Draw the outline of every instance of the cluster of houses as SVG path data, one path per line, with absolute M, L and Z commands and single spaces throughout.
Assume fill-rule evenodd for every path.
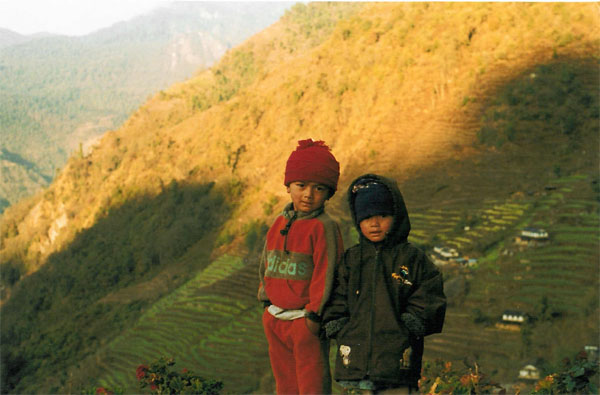
M 446 265 L 452 263 L 470 267 L 477 263 L 477 259 L 461 256 L 457 250 L 453 248 L 445 246 L 434 246 L 433 250 L 429 255 L 433 262 L 438 265 Z M 516 245 L 520 247 L 532 247 L 541 246 L 547 244 L 550 240 L 548 232 L 544 229 L 532 227 L 526 227 L 521 230 L 514 240 Z M 508 250 L 504 250 L 503 254 L 508 254 Z
M 448 247 L 434 246 L 432 254 L 431 252 L 430 257 L 435 264 L 440 265 L 445 265 L 450 263 L 454 263 L 459 264 L 465 266 L 472 266 L 477 263 L 477 259 L 461 256 L 456 249 Z

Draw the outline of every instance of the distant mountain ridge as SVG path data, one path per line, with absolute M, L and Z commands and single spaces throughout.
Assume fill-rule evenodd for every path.
M 52 36 L 57 36 L 47 33 L 38 33 L 29 35 L 25 35 L 0 27 L 0 48 L 2 48 L 25 43 L 29 41 L 35 40 L 40 38 Z
M 229 49 L 257 31 L 276 21 L 290 3 L 202 2 L 175 2 L 146 14 L 81 37 L 46 35 L 25 36 L 4 29 L 0 30 L 0 129 L 1 147 L 16 153 L 37 166 L 46 178 L 52 179 L 71 153 L 79 149 L 80 143 L 86 148 L 107 130 L 117 126 L 150 95 L 176 82 L 192 76 L 196 71 L 209 66 Z M 17 177 L 0 189 L 5 193 L 0 197 L 12 204 L 44 185 Z
M 20 34 L 4 28 L 0 28 L 0 48 L 1 48 L 13 45 L 24 42 L 28 40 L 26 36 Z

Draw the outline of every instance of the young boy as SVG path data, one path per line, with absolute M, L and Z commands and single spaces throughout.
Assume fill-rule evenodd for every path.
M 336 192 L 339 175 L 339 164 L 323 141 L 302 140 L 287 161 L 284 182 L 292 201 L 276 219 L 268 232 L 259 270 L 260 284 L 257 297 L 268 306 L 263 315 L 263 326 L 269 345 L 269 354 L 278 394 L 322 394 L 331 392 L 331 380 L 329 368 L 329 342 L 319 337 L 321 316 L 332 289 L 336 266 L 341 259 L 343 252 L 342 240 L 338 225 L 324 211 L 324 203 Z
M 346 391 L 357 393 L 417 393 L 424 344 L 423 337 L 441 331 L 445 315 L 446 301 L 443 291 L 442 275 L 421 250 L 407 242 L 410 229 L 410 222 L 403 198 L 395 182 L 375 174 L 366 174 L 353 181 L 348 190 L 348 197 L 352 218 L 360 234 L 360 242 L 346 251 L 342 262 L 338 267 L 333 293 L 324 313 L 323 322 L 327 337 L 336 339 L 338 350 L 334 377 Z

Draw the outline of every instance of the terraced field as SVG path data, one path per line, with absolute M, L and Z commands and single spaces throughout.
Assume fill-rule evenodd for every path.
M 554 187 L 517 202 L 484 202 L 481 207 L 472 211 L 483 220 L 459 238 L 449 232 L 462 214 L 456 210 L 439 210 L 413 215 L 415 228 L 425 229 L 415 237 L 425 241 L 425 234 L 436 231 L 438 236 L 445 244 L 464 249 L 477 245 L 478 239 L 496 240 L 497 244 L 491 248 L 481 257 L 479 267 L 474 269 L 462 269 L 465 276 L 477 279 L 469 282 L 468 293 L 464 305 L 449 307 L 443 333 L 432 336 L 426 340 L 425 358 L 440 358 L 451 361 L 474 360 L 488 373 L 494 373 L 498 379 L 507 382 L 515 379 L 522 365 L 542 361 L 548 362 L 553 357 L 568 357 L 580 350 L 587 344 L 596 345 L 599 334 L 597 325 L 600 251 L 600 220 L 597 196 L 591 190 L 592 178 L 582 175 L 560 178 Z M 474 323 L 474 309 L 479 309 L 495 323 L 504 309 L 520 310 L 540 319 L 528 327 L 533 334 L 505 330 Z M 512 241 L 523 226 L 542 227 L 550 233 L 550 243 L 538 247 L 520 248 Z M 548 338 L 551 332 L 541 333 L 553 326 L 564 328 L 560 341 Z M 541 316 L 544 311 L 554 318 L 545 321 Z M 585 334 L 580 331 L 587 325 L 589 329 Z
M 459 207 L 448 207 L 412 213 L 410 216 L 413 230 L 410 237 L 411 241 L 421 245 L 430 244 L 440 244 L 457 249 L 461 253 L 476 253 L 483 246 L 492 244 L 504 238 L 503 232 L 511 231 L 524 221 L 525 215 L 530 207 L 530 203 L 526 201 L 512 201 L 506 202 L 499 200 L 488 200 L 481 203 L 480 207 L 471 208 L 467 211 Z
M 161 356 L 174 357 L 178 367 L 191 370 L 205 377 L 222 380 L 225 384 L 224 392 L 250 392 L 258 387 L 260 378 L 268 368 L 268 356 L 260 319 L 261 310 L 255 296 L 258 279 L 255 265 L 242 263 L 240 258 L 224 256 L 213 263 L 173 294 L 157 303 L 142 316 L 137 325 L 111 343 L 102 353 L 102 372 L 99 376 L 98 384 L 110 388 L 121 388 L 128 392 L 136 392 L 135 370 L 138 365 L 152 362 Z
M 598 202 L 593 200 L 569 199 L 569 195 L 575 194 L 578 178 L 561 180 L 565 185 L 543 199 L 541 208 L 535 212 L 536 218 L 532 225 L 546 228 L 551 236 L 551 244 L 540 248 L 529 249 L 518 255 L 525 271 L 522 281 L 522 286 L 512 298 L 528 304 L 529 309 L 544 296 L 550 297 L 556 309 L 564 313 L 582 314 L 588 307 L 585 302 L 597 294 L 600 233 L 598 209 Z
M 447 315 L 444 329 L 442 334 L 437 334 L 426 338 L 424 359 L 433 360 L 439 358 L 457 363 L 468 362 L 472 369 L 474 361 L 487 372 L 494 369 L 511 367 L 511 360 L 518 354 L 520 345 L 520 333 L 507 331 L 491 327 L 479 327 L 474 324 L 470 314 L 450 310 Z M 498 360 L 506 361 L 505 366 L 495 365 Z M 459 354 L 456 350 L 462 350 Z

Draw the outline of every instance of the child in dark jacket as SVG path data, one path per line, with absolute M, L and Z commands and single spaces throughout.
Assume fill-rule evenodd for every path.
M 263 326 L 269 346 L 269 356 L 278 394 L 322 394 L 331 392 L 331 378 L 329 366 L 329 341 L 320 337 L 320 323 L 325 303 L 329 298 L 333 285 L 336 265 L 340 263 L 343 253 L 343 244 L 338 225 L 324 211 L 324 203 L 336 192 L 339 175 L 339 164 L 323 141 L 310 140 L 300 140 L 297 148 L 289 157 L 286 166 L 284 183 L 292 201 L 276 219 L 268 232 L 259 270 L 260 283 L 258 297 L 268 307 L 263 314 Z
M 424 344 L 423 337 L 430 334 L 441 332 L 445 316 L 446 300 L 443 290 L 442 274 L 422 251 L 407 241 L 410 230 L 410 223 L 405 203 L 395 181 L 373 174 L 366 174 L 353 181 L 348 190 L 348 199 L 352 217 L 360 235 L 360 242 L 346 251 L 342 262 L 338 267 L 332 296 L 325 309 L 323 323 L 327 337 L 336 339 L 338 348 L 334 378 L 346 389 L 380 392 L 406 393 L 417 392 Z

